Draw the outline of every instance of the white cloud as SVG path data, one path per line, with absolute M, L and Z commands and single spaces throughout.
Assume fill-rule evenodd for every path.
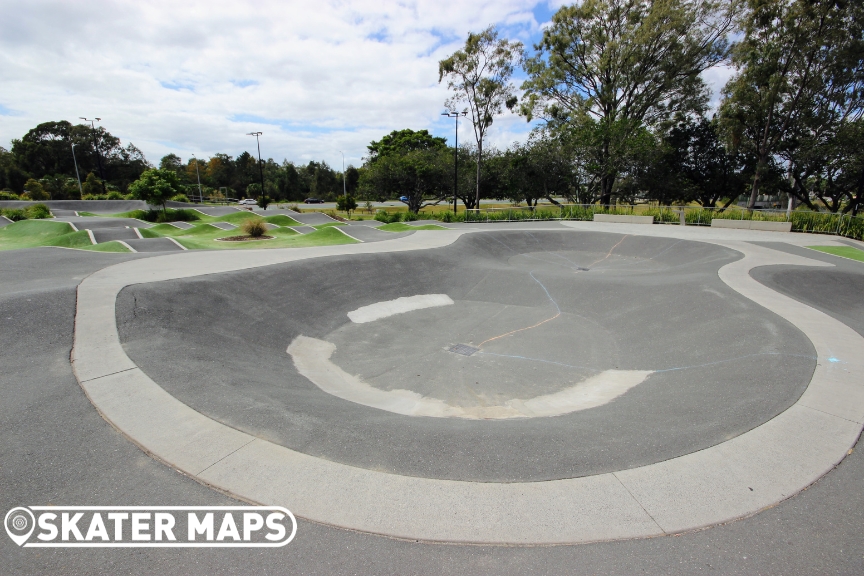
M 303 161 L 316 158 L 341 165 L 340 149 L 351 163 L 359 164 L 368 142 L 396 128 L 429 128 L 449 137 L 453 129 L 439 118 L 447 93 L 438 82 L 437 62 L 460 46 L 468 32 L 495 23 L 530 34 L 537 30 L 530 0 L 461 2 L 419 1 L 397 3 L 320 1 L 233 3 L 203 2 L 11 2 L 0 2 L 0 141 L 4 145 L 42 121 L 99 116 L 107 130 L 140 147 L 152 162 L 171 150 L 184 157 L 224 152 L 235 155 L 255 146 L 247 132 L 262 130 L 262 155 Z
M 437 62 L 461 46 L 468 32 L 498 23 L 506 35 L 523 41 L 528 47 L 540 37 L 540 23 L 557 7 L 557 2 L 529 0 L 406 0 L 398 2 L 315 0 L 238 2 L 93 0 L 85 2 L 0 0 L 0 145 L 5 145 L 42 121 L 66 119 L 75 123 L 79 116 L 99 116 L 107 130 L 142 149 L 152 163 L 170 151 L 187 159 L 193 152 L 202 158 L 221 151 L 233 155 L 254 148 L 254 139 L 245 133 L 262 130 L 262 155 L 279 160 L 286 158 L 300 162 L 323 159 L 335 166 L 341 165 L 340 149 L 349 163 L 359 164 L 369 142 L 396 128 L 425 128 L 452 139 L 452 121 L 439 116 L 448 93 L 438 82 Z M 527 135 L 528 127 L 522 119 L 509 114 L 497 119 L 490 132 L 490 144 L 501 147 Z M 463 123 L 459 141 L 468 141 L 471 127 Z

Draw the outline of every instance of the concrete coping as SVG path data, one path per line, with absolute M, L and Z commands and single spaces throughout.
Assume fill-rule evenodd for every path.
M 129 359 L 119 341 L 115 316 L 116 295 L 127 285 L 170 280 L 330 256 L 432 249 L 448 245 L 464 234 L 484 231 L 424 231 L 382 242 L 296 249 L 234 252 L 190 252 L 118 264 L 93 273 L 79 285 L 72 362 L 78 382 L 102 416 L 149 454 L 208 485 L 248 501 L 288 507 L 299 517 L 348 529 L 418 540 L 494 544 L 566 544 L 664 535 L 701 528 L 754 514 L 803 490 L 839 463 L 858 439 L 864 420 L 864 386 L 859 378 L 864 364 L 864 339 L 849 327 L 825 314 L 754 281 L 749 272 L 755 267 L 779 264 L 817 266 L 831 265 L 740 241 L 753 231 L 728 231 L 721 239 L 716 233 L 703 240 L 738 251 L 744 257 L 719 269 L 719 277 L 732 289 L 792 323 L 811 340 L 818 354 L 817 366 L 807 390 L 793 406 L 758 427 L 710 448 L 647 466 L 585 477 L 544 482 L 486 483 L 417 478 L 358 468 L 310 456 L 231 428 L 196 411 L 170 395 Z M 678 227 L 646 227 L 653 236 L 694 237 Z M 612 228 L 636 235 L 640 229 L 608 224 Z

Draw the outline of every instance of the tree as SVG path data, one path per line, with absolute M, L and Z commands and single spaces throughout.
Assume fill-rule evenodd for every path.
M 143 200 L 149 204 L 162 206 L 163 214 L 167 215 L 166 204 L 171 198 L 183 192 L 182 186 L 175 171 L 161 169 L 151 169 L 144 172 L 141 177 L 129 186 L 129 190 L 135 198 Z
M 640 0 L 586 0 L 580 4 L 562 7 L 555 15 L 537 47 L 537 54 L 525 60 L 524 66 L 529 78 L 522 86 L 526 92 L 520 112 L 529 120 L 539 116 L 566 129 L 580 131 L 592 141 L 592 178 L 596 179 L 602 204 L 609 204 L 618 175 L 624 170 L 632 147 L 641 143 L 641 130 L 667 121 L 674 116 L 703 108 L 708 97 L 700 73 L 727 58 L 728 46 L 725 37 L 732 24 L 733 0 L 721 5 L 711 0 L 647 2 Z
M 370 162 L 361 175 L 360 189 L 370 197 L 375 194 L 380 198 L 390 198 L 402 195 L 407 197 L 408 211 L 415 213 L 426 206 L 440 203 L 450 192 L 452 169 L 449 153 L 445 150 L 415 150 L 400 154 L 391 154 L 378 158 L 374 163 Z
M 49 194 L 44 189 L 40 182 L 31 178 L 25 183 L 24 188 L 25 193 L 28 195 L 30 199 L 36 201 L 49 200 L 50 198 Z
M 257 198 L 257 204 L 261 209 L 266 211 L 267 207 L 268 207 L 272 200 L 271 198 L 263 194 Z
M 84 196 L 94 196 L 101 193 L 103 188 L 102 183 L 91 171 L 86 177 L 84 182 L 82 184 L 82 191 Z
M 801 193 L 805 179 L 800 171 L 805 163 L 788 152 L 808 152 L 827 136 L 829 140 L 844 122 L 860 117 L 864 92 L 864 7 L 860 2 L 797 0 L 747 0 L 747 9 L 739 16 L 744 38 L 734 48 L 732 61 L 738 72 L 724 87 L 724 99 L 720 110 L 724 128 L 731 143 L 752 157 L 755 165 L 748 207 L 754 207 L 767 172 L 787 137 L 799 138 L 801 146 L 786 146 L 788 159 L 800 198 L 809 204 L 809 199 Z
M 446 148 L 446 139 L 432 136 L 427 130 L 415 131 L 411 129 L 395 130 L 378 141 L 372 141 L 367 147 L 369 154 L 368 160 L 371 164 L 381 158 L 393 155 L 402 155 L 408 152 L 424 150 L 436 150 Z
M 469 208 L 479 205 L 480 195 L 480 178 L 484 138 L 495 116 L 502 113 L 505 106 L 511 110 L 516 104 L 515 87 L 510 80 L 513 74 L 515 62 L 522 50 L 522 43 L 499 39 L 497 30 L 492 26 L 478 34 L 470 33 L 463 49 L 439 62 L 439 83 L 447 76 L 448 88 L 455 93 L 444 104 L 451 111 L 457 110 L 461 104 L 467 104 L 471 117 L 477 149 L 476 166 L 476 186 L 475 201 Z
M 336 200 L 338 210 L 347 212 L 350 219 L 350 211 L 356 210 L 358 206 L 356 200 L 351 194 L 346 195 L 338 196 Z

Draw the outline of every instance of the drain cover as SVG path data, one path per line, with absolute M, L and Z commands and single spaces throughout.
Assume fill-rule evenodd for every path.
M 466 356 L 470 356 L 479 351 L 479 348 L 475 347 L 465 344 L 456 344 L 449 347 L 448 351 L 458 354 Z

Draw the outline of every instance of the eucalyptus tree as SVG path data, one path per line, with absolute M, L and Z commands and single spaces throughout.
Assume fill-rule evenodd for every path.
M 477 149 L 474 203 L 466 204 L 467 208 L 478 207 L 480 198 L 481 166 L 483 159 L 483 145 L 488 130 L 496 116 L 502 113 L 505 107 L 512 109 L 516 105 L 515 86 L 511 81 L 515 66 L 523 48 L 520 42 L 500 38 L 497 30 L 492 26 L 477 34 L 470 33 L 463 49 L 457 51 L 447 58 L 439 62 L 439 84 L 446 76 L 448 88 L 452 91 L 452 95 L 444 104 L 449 110 L 456 111 L 465 105 L 470 113 Z
M 803 170 L 806 163 L 812 168 L 813 152 L 817 149 L 827 150 L 843 125 L 860 117 L 864 95 L 864 7 L 859 1 L 815 2 L 811 0 L 747 0 L 747 4 L 739 19 L 744 38 L 734 48 L 732 61 L 737 73 L 724 88 L 721 117 L 730 142 L 750 155 L 755 165 L 748 207 L 753 207 L 772 163 L 784 152 L 799 196 L 809 204 L 808 194 L 804 190 L 807 176 Z
M 643 0 L 585 0 L 576 5 L 562 7 L 554 16 L 536 49 L 536 54 L 525 59 L 524 66 L 529 78 L 522 86 L 525 92 L 520 112 L 529 119 L 540 117 L 589 135 L 593 143 L 592 177 L 596 179 L 601 203 L 610 203 L 617 177 L 626 169 L 631 147 L 640 143 L 645 126 L 652 127 L 667 121 L 675 115 L 702 109 L 707 101 L 707 90 L 700 76 L 703 71 L 721 62 L 727 57 L 729 44 L 726 38 L 732 26 L 735 0 L 696 0 L 685 2 L 670 0 L 647 2 Z

